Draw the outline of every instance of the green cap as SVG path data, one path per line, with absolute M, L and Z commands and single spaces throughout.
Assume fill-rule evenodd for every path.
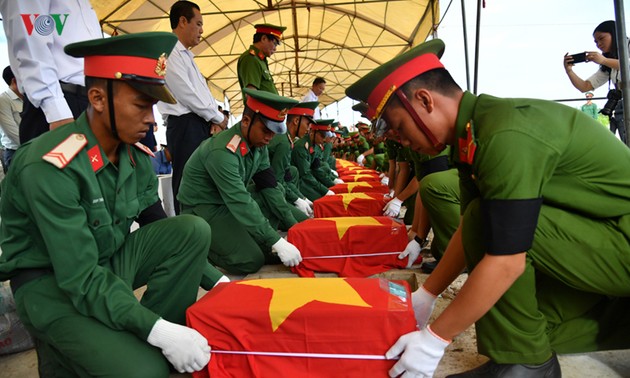
M 355 111 L 359 112 L 362 116 L 367 118 L 368 105 L 364 102 L 360 102 L 352 106 L 352 109 Z
M 255 29 L 256 29 L 256 33 L 267 34 L 273 35 L 275 37 L 279 40 L 283 39 L 282 38 L 282 34 L 286 29 L 286 27 L 273 25 L 274 24 L 258 24 L 254 25 Z
M 439 59 L 443 54 L 445 46 L 442 40 L 435 39 L 419 45 L 383 64 L 373 70 L 346 89 L 346 95 L 353 99 L 367 103 L 368 107 L 366 117 L 371 120 L 379 118 L 383 110 L 394 92 L 410 80 L 423 73 L 435 69 L 444 68 Z
M 141 33 L 129 34 L 107 38 L 102 38 L 73 43 L 65 46 L 64 51 L 74 57 L 84 57 L 84 72 L 85 76 L 108 79 L 121 80 L 143 93 L 158 100 L 169 103 L 176 102 L 166 87 L 164 78 L 168 56 L 177 42 L 176 34 L 165 32 L 147 32 Z
M 334 119 L 318 119 L 310 126 L 311 130 L 320 131 L 329 131 L 332 129 L 332 125 L 334 121 Z
M 297 100 L 277 95 L 269 92 L 248 88 L 244 88 L 243 91 L 247 96 L 247 98 L 245 106 L 261 116 L 261 119 L 267 128 L 277 134 L 282 134 L 286 133 L 287 129 L 285 121 L 288 110 L 300 103 Z
M 319 103 L 317 100 L 312 102 L 302 102 L 298 104 L 289 110 L 287 114 L 295 115 L 304 116 L 308 118 L 312 122 L 314 122 L 314 113 L 316 108 L 318 107 Z

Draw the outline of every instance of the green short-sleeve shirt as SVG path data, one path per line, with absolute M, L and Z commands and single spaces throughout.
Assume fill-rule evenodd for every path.
M 263 53 L 254 46 L 252 44 L 249 49 L 242 54 L 239 58 L 237 65 L 238 78 L 241 89 L 246 88 L 249 84 L 260 90 L 276 94 L 279 94 L 274 84 L 273 77 L 269 70 L 267 58 Z

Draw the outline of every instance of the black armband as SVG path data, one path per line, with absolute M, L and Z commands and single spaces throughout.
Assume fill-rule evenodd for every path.
M 542 198 L 534 199 L 510 200 L 481 200 L 481 208 L 488 244 L 488 253 L 492 255 L 504 255 L 517 254 L 526 251 L 531 248 L 541 207 L 543 202 Z
M 420 175 L 421 175 L 420 179 L 425 177 L 427 175 L 438 172 L 445 171 L 449 169 L 449 164 L 447 156 L 440 156 L 435 158 L 422 162 L 420 166 Z
M 311 169 L 318 169 L 320 167 L 321 163 L 319 158 L 314 158 L 314 159 L 311 165 Z
M 284 176 L 284 180 L 285 182 L 289 182 L 293 180 L 293 178 L 290 169 L 286 169 L 285 172 Z
M 275 188 L 277 185 L 277 181 L 273 170 L 271 167 L 264 170 L 258 172 L 254 175 L 252 179 L 254 182 L 258 191 L 268 188 Z
M 140 227 L 151 223 L 155 221 L 167 218 L 167 216 L 163 208 L 160 200 L 154 203 L 154 204 L 144 209 L 138 216 L 136 220 Z

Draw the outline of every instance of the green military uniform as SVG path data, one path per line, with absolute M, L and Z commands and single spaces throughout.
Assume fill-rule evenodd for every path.
M 256 174 L 270 168 L 269 156 L 266 147 L 251 148 L 243 137 L 240 122 L 233 127 L 206 141 L 194 152 L 186 166 L 179 196 L 183 214 L 195 214 L 205 219 L 220 238 L 213 238 L 208 257 L 211 262 L 235 274 L 246 274 L 258 271 L 265 262 L 265 256 L 271 252 L 270 247 L 281 238 L 247 188 Z M 283 194 L 276 186 L 261 189 L 259 200 L 277 202 L 278 196 L 283 200 Z
M 386 151 L 385 144 L 382 140 L 374 145 L 374 159 L 376 163 L 376 169 L 380 172 L 387 172 L 389 167 L 388 157 Z
M 249 85 L 252 85 L 260 90 L 276 94 L 279 94 L 274 84 L 272 74 L 270 73 L 267 58 L 259 49 L 252 45 L 239 58 L 237 65 L 238 78 L 241 88 L 245 88 Z
M 320 168 L 322 151 L 320 147 L 313 144 L 308 133 L 296 141 L 292 154 L 292 164 L 298 169 L 299 177 L 299 189 L 309 200 L 314 201 L 322 197 L 328 192 L 328 188 L 335 184 L 331 182 L 322 183 L 320 180 L 324 176 L 317 170 Z
M 185 324 L 185 311 L 196 299 L 207 249 L 210 244 L 210 229 L 201 219 L 189 216 L 152 221 L 157 217 L 165 217 L 157 192 L 158 184 L 145 146 L 119 143 L 117 166 L 110 162 L 83 113 L 75 122 L 56 129 L 22 146 L 16 153 L 9 173 L 2 183 L 2 196 L 0 200 L 1 230 L 0 280 L 10 279 L 20 319 L 37 340 L 40 373 L 45 376 L 135 376 L 168 377 L 169 365 L 161 352 L 145 340 L 160 317 L 172 322 Z M 112 79 L 115 71 L 139 92 L 166 101 L 173 99 L 164 86 L 160 53 L 169 53 L 178 39 L 171 33 L 139 33 L 67 45 L 65 51 L 74 56 L 85 57 L 85 72 L 94 72 L 91 56 L 97 55 L 111 71 L 93 73 L 105 79 Z M 132 64 L 136 58 L 155 61 L 148 74 Z M 139 303 L 132 290 L 148 284 L 147 290 Z M 134 83 L 135 77 L 153 78 L 152 84 Z M 136 218 L 143 226 L 133 233 L 128 230 Z M 100 54 L 103 49 L 117 56 L 111 60 Z M 125 55 L 126 66 L 119 63 L 120 55 Z M 115 123 L 110 138 L 116 138 Z
M 552 352 L 569 353 L 629 347 L 630 281 L 628 266 L 630 256 L 630 150 L 588 116 L 566 106 L 544 101 L 520 99 L 500 99 L 485 95 L 477 97 L 466 91 L 461 102 L 456 125 L 456 134 L 461 147 L 453 150 L 451 157 L 459 169 L 463 219 L 462 237 L 470 270 L 485 254 L 502 255 L 527 251 L 527 265 L 523 274 L 476 325 L 479 350 L 498 363 L 542 363 Z M 483 235 L 491 235 L 487 241 Z
M 38 269 L 43 274 L 19 288 L 15 296 L 20 318 L 35 337 L 51 345 L 60 363 L 75 372 L 85 370 L 90 372 L 117 371 L 121 373 L 135 364 L 155 364 L 150 371 L 168 373 L 166 362 L 159 350 L 144 342 L 158 317 L 185 324 L 184 310 L 196 300 L 203 262 L 204 250 L 210 245 L 210 228 L 191 216 L 170 218 L 150 224 L 129 235 L 129 228 L 140 212 L 159 201 L 157 194 L 157 181 L 148 155 L 136 147 L 125 146 L 121 149 L 118 167 L 108 162 L 98 145 L 83 113 L 75 123 L 49 133 L 20 148 L 14 158 L 11 171 L 3 182 L 0 209 L 2 220 L 2 255 L 0 259 L 0 280 L 10 279 L 21 270 Z M 46 161 L 47 157 L 60 155 L 60 149 L 77 154 L 65 167 L 60 168 Z M 151 285 L 140 303 L 131 291 L 150 281 Z M 169 275 L 155 275 L 154 270 L 168 269 Z M 111 346 L 106 354 L 93 353 L 105 346 Z M 92 160 L 100 162 L 94 170 Z

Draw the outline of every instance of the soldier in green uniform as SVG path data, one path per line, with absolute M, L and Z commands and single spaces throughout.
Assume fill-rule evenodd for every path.
M 312 217 L 313 213 L 311 201 L 299 191 L 299 174 L 297 168 L 291 164 L 291 156 L 295 141 L 303 136 L 308 132 L 310 124 L 314 123 L 313 116 L 319 102 L 315 101 L 311 102 L 303 102 L 290 109 L 287 116 L 287 131 L 286 135 L 279 134 L 273 138 L 268 147 L 269 155 L 271 166 L 275 173 L 277 182 L 281 184 L 285 192 L 285 197 L 288 203 L 292 203 L 308 217 Z M 298 221 L 306 219 L 298 219 Z
M 214 264 L 234 274 L 245 274 L 257 272 L 265 262 L 277 261 L 277 256 L 286 266 L 297 266 L 302 259 L 297 248 L 279 236 L 248 189 L 253 184 L 255 192 L 271 208 L 275 207 L 274 203 L 286 203 L 282 190 L 278 188 L 276 177 L 270 165 L 267 146 L 275 134 L 286 134 L 285 118 L 287 110 L 299 102 L 260 90 L 244 89 L 247 99 L 242 119 L 238 124 L 201 144 L 191 157 L 185 168 L 179 195 L 182 214 L 195 214 L 205 219 L 219 237 L 213 238 L 207 258 Z
M 479 352 L 490 357 L 489 362 L 474 370 L 453 377 L 561 377 L 560 367 L 555 354 L 629 348 L 630 279 L 630 150 L 594 120 L 578 110 L 553 102 L 529 99 L 504 99 L 462 91 L 439 60 L 444 48 L 443 41 L 436 39 L 420 45 L 384 64 L 347 89 L 348 96 L 368 101 L 372 118 L 381 116 L 406 145 L 432 156 L 451 144 L 451 160 L 459 170 L 462 219 L 440 263 L 421 288 L 411 296 L 421 330 L 405 335 L 388 351 L 387 356 L 403 355 L 390 371 L 392 378 L 401 374 L 431 376 L 451 339 L 475 323 Z M 459 294 L 430 326 L 425 327 L 436 295 L 440 294 L 467 264 L 470 274 Z
M 282 32 L 287 29 L 285 27 L 268 24 L 258 24 L 254 26 L 256 31 L 253 37 L 253 44 L 238 58 L 237 68 L 238 78 L 241 89 L 250 88 L 268 92 L 278 95 L 269 67 L 267 59 L 273 55 L 282 38 Z
M 175 101 L 164 85 L 165 62 L 177 39 L 172 33 L 153 32 L 133 34 L 66 45 L 65 52 L 75 57 L 84 57 L 88 108 L 76 121 L 45 134 L 24 145 L 17 151 L 8 174 L 2 184 L 2 196 L 0 201 L 2 253 L 0 260 L 0 280 L 10 280 L 20 318 L 37 341 L 40 376 L 168 377 L 170 363 L 181 373 L 201 370 L 210 359 L 210 349 L 204 336 L 185 326 L 185 309 L 195 302 L 210 241 L 210 228 L 202 219 L 188 215 L 167 219 L 158 197 L 157 182 L 149 156 L 153 153 L 139 142 L 154 124 L 153 107 L 158 100 L 171 103 Z M 139 302 L 134 295 L 133 289 L 147 284 L 147 290 Z M 142 226 L 136 232 L 128 232 L 134 219 Z
M 333 119 L 321 119 L 314 122 L 310 127 L 309 133 L 305 135 L 296 142 L 292 152 L 292 164 L 297 167 L 300 181 L 299 189 L 309 200 L 314 201 L 325 195 L 334 195 L 335 193 L 328 189 L 332 186 L 343 181 L 339 179 L 330 179 L 321 169 L 322 144 L 327 132 L 330 131 Z

